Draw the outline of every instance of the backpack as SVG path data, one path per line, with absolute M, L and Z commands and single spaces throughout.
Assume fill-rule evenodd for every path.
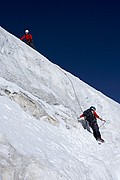
M 88 109 L 84 111 L 83 114 L 85 118 L 85 121 L 86 119 L 89 123 L 94 122 L 96 121 L 96 117 L 95 116 L 90 109 Z

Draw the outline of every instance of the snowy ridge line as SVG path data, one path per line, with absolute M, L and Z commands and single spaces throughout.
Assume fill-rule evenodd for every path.
M 119 119 L 120 115 L 120 105 L 80 80 L 80 79 L 65 71 L 56 65 L 52 63 L 40 54 L 0 27 L 0 49 L 1 47 L 0 56 L 0 123 L 0 178 L 3 180 L 55 180 L 106 180 L 119 180 L 120 174 L 120 130 L 120 123 Z M 105 143 L 100 147 L 90 131 L 88 129 L 84 129 L 82 125 L 75 120 L 81 114 L 81 106 L 83 110 L 93 105 L 95 106 L 99 115 L 108 122 L 100 128 L 102 136 L 105 140 Z M 68 77 L 63 73 L 64 71 L 68 76 Z M 102 122 L 98 121 L 99 125 Z M 80 106 L 77 101 L 78 98 Z M 85 122 L 83 118 L 81 120 Z

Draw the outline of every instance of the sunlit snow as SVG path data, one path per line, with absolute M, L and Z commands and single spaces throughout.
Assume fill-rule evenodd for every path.
M 39 53 L 2 28 L 0 26 L 0 180 L 120 180 L 120 104 L 107 97 L 100 92 L 91 87 L 79 79 L 50 61 Z M 99 145 L 91 133 L 83 128 L 82 124 L 76 118 L 81 114 L 83 110 L 88 108 L 93 104 L 97 109 L 97 113 L 107 122 L 103 125 L 99 119 L 98 122 L 101 134 L 105 140 L 104 144 Z

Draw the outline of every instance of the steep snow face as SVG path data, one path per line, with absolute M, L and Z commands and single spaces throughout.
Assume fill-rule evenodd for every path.
M 0 111 L 0 180 L 14 180 L 18 179 L 25 180 L 71 180 L 120 180 L 120 135 L 119 131 L 120 127 L 120 123 L 119 119 L 120 115 L 120 105 L 86 84 L 76 77 L 60 68 L 60 67 L 52 63 L 43 56 L 0 27 Z M 81 124 L 77 122 L 77 117 L 85 109 L 92 105 L 96 106 L 98 114 L 108 121 L 100 129 L 102 135 L 106 142 L 103 145 L 99 146 L 93 137 L 93 135 L 86 130 L 84 130 Z M 100 126 L 103 122 L 98 121 Z
M 54 64 L 49 61 L 44 57 L 32 49 L 27 46 L 22 42 L 16 38 L 11 35 L 7 33 L 1 28 L 0 31 L 1 45 L 0 62 L 1 68 L 0 75 L 4 78 L 15 83 L 19 86 L 30 92 L 36 96 L 40 97 L 43 100 L 50 104 L 63 104 L 68 107 L 70 103 L 71 104 L 71 108 L 75 97 L 74 92 L 70 81 L 65 74 L 63 70 Z M 64 99 L 66 96 L 66 100 Z
M 0 40 L 1 38 L 0 44 L 1 48 L 0 55 L 0 76 L 4 78 L 9 81 L 13 82 L 25 90 L 29 91 L 29 92 L 50 104 L 62 104 L 65 106 L 70 108 L 75 116 L 81 112 L 81 107 L 83 109 L 90 106 L 92 104 L 99 104 L 98 109 L 102 110 L 103 101 L 106 97 L 99 93 L 100 98 L 97 98 L 98 92 L 83 82 L 79 79 L 65 71 L 56 65 L 52 63 L 40 54 L 26 45 L 26 44 L 4 30 L 4 29 L 0 28 Z M 85 102 L 85 105 L 82 103 Z M 108 101 L 111 102 L 111 100 Z
M 120 152 L 119 148 L 120 144 L 120 140 L 116 139 L 113 127 L 112 130 L 112 137 L 114 137 L 114 141 L 108 137 L 106 127 L 102 128 L 102 132 L 106 138 L 106 144 L 99 146 L 91 134 L 86 132 L 81 126 L 77 128 L 72 128 L 68 130 L 64 127 L 57 127 L 45 122 L 36 120 L 24 112 L 17 104 L 5 97 L 0 97 L 0 117 L 1 115 L 0 124 L 0 134 L 2 134 L 0 137 L 0 169 L 1 179 L 4 180 L 8 179 L 13 180 L 19 179 L 34 180 L 57 180 L 55 179 L 64 180 L 89 180 L 119 180 L 120 164 Z M 107 127 L 108 129 L 109 123 Z

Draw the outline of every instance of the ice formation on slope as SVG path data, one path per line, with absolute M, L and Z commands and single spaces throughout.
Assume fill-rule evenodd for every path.
M 15 37 L 0 27 L 0 93 L 0 141 L 0 179 L 4 180 L 8 179 L 13 180 L 19 179 L 32 180 L 54 180 L 58 179 L 67 180 L 71 179 L 74 180 L 119 180 L 120 176 L 120 149 L 120 132 L 119 134 L 120 124 L 119 120 L 120 114 L 120 105 L 96 90 L 84 83 L 80 79 L 65 71 L 58 66 L 52 63 L 39 53 L 32 49 Z M 81 124 L 77 122 L 77 118 L 84 108 L 87 108 L 93 104 L 97 107 L 97 111 L 107 122 L 100 130 L 106 141 L 105 145 L 99 146 L 97 144 L 91 133 L 86 130 L 84 130 Z

